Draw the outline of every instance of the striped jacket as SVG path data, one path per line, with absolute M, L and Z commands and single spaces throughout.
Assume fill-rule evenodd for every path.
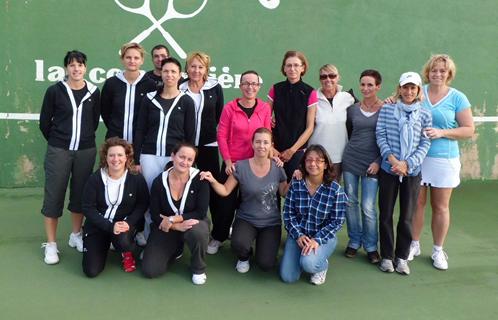
M 391 165 L 387 160 L 389 155 L 392 154 L 398 159 L 400 159 L 401 148 L 400 139 L 400 132 L 397 119 L 395 118 L 394 113 L 399 104 L 387 104 L 382 107 L 378 118 L 376 130 L 376 137 L 382 158 L 381 167 L 385 172 L 392 174 L 391 169 Z M 420 167 L 422 162 L 425 158 L 431 144 L 430 139 L 423 134 L 423 130 L 432 126 L 432 119 L 430 111 L 420 106 L 420 115 L 413 129 L 415 133 L 412 150 L 410 150 L 409 155 L 405 160 L 408 165 L 408 175 L 413 176 L 418 175 L 421 169 Z

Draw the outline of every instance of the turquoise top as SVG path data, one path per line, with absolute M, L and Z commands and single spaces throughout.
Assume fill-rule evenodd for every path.
M 464 94 L 456 89 L 451 88 L 446 96 L 434 105 L 430 101 L 428 97 L 428 84 L 423 87 L 425 98 L 422 103 L 423 106 L 432 112 L 432 122 L 433 128 L 442 129 L 450 129 L 457 128 L 458 124 L 456 120 L 456 114 L 459 112 L 471 107 L 470 102 Z M 459 158 L 459 150 L 458 143 L 456 140 L 445 138 L 444 137 L 433 140 L 427 155 L 428 157 L 441 158 Z

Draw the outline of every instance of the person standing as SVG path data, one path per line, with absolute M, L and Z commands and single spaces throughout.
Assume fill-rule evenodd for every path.
M 121 61 L 125 69 L 119 72 L 114 76 L 107 79 L 104 84 L 102 90 L 102 118 L 107 128 L 106 139 L 117 136 L 133 144 L 140 104 L 142 100 L 148 92 L 155 91 L 156 87 L 154 81 L 145 76 L 145 72 L 139 69 L 143 65 L 145 52 L 142 46 L 136 43 L 129 43 L 121 46 Z
M 292 178 L 293 172 L 297 168 L 309 138 L 313 132 L 315 120 L 316 106 L 318 102 L 317 93 L 312 87 L 302 81 L 302 77 L 305 75 L 308 68 L 308 62 L 304 54 L 299 51 L 287 51 L 284 56 L 281 67 L 281 72 L 286 78 L 286 80 L 273 85 L 268 92 L 269 103 L 274 113 L 275 121 L 275 125 L 273 131 L 275 142 L 275 155 L 280 157 L 283 162 L 288 181 Z
M 47 264 L 55 264 L 59 262 L 58 249 L 56 241 L 56 233 L 59 219 L 62 215 L 66 190 L 69 182 L 70 190 L 68 209 L 72 214 L 72 232 L 69 238 L 68 246 L 76 248 L 80 252 L 84 251 L 81 230 L 83 219 L 81 200 L 85 183 L 92 172 L 96 154 L 95 135 L 98 126 L 100 114 L 100 91 L 96 86 L 85 80 L 87 57 L 83 52 L 75 50 L 67 52 L 64 58 L 64 65 L 67 78 L 49 87 L 46 92 L 41 109 L 39 127 L 44 137 L 47 141 L 47 149 L 44 162 L 45 180 L 43 206 L 41 211 L 44 216 L 44 222 L 47 241 L 41 246 L 45 249 L 43 261 Z
M 342 158 L 345 147 L 348 141 L 348 137 L 346 128 L 347 110 L 355 101 L 354 96 L 350 92 L 342 91 L 342 86 L 339 85 L 340 75 L 336 66 L 330 64 L 326 64 L 319 69 L 319 76 L 321 87 L 317 89 L 318 101 L 316 108 L 315 123 L 313 131 L 308 143 L 311 144 L 321 144 L 327 151 L 331 159 L 334 164 L 332 169 L 338 182 L 340 182 L 342 173 Z
M 395 96 L 396 104 L 386 104 L 381 108 L 376 127 L 376 137 L 382 158 L 379 173 L 379 228 L 381 255 L 382 259 L 378 268 L 384 272 L 397 272 L 403 275 L 409 275 L 410 271 L 407 260 L 409 254 L 411 238 L 411 225 L 420 188 L 421 174 L 420 176 L 421 164 L 430 146 L 430 139 L 424 134 L 424 130 L 432 126 L 431 114 L 427 109 L 423 108 L 420 102 L 423 96 L 420 76 L 414 72 L 406 72 L 401 75 Z M 394 207 L 399 194 L 400 211 L 397 227 L 396 240 L 394 237 L 393 224 Z M 395 259 L 395 267 L 392 263 Z
M 450 214 L 449 205 L 452 192 L 460 183 L 460 165 L 458 140 L 471 138 L 475 130 L 472 115 L 471 105 L 465 94 L 450 86 L 451 82 L 456 76 L 456 67 L 452 58 L 444 54 L 432 55 L 423 68 L 423 76 L 426 83 L 423 88 L 426 99 L 423 102 L 423 106 L 432 113 L 433 126 L 426 129 L 425 133 L 432 141 L 431 146 L 425 159 L 422 164 L 422 185 L 413 222 L 412 240 L 408 260 L 412 260 L 416 256 L 420 255 L 421 251 L 419 242 L 424 223 L 424 216 L 428 190 L 431 198 L 433 248 L 431 256 L 435 268 L 441 270 L 448 270 L 447 253 L 442 249 L 450 226 Z
M 217 138 L 217 130 L 224 104 L 223 89 L 216 78 L 208 76 L 211 60 L 210 56 L 203 52 L 199 51 L 189 53 L 186 60 L 186 71 L 188 78 L 180 84 L 180 90 L 190 96 L 194 101 L 196 117 L 196 122 L 195 145 L 198 150 L 198 156 L 196 162 L 197 168 L 202 171 L 210 171 L 218 180 L 220 177 L 220 173 L 219 152 Z M 211 188 L 210 197 L 210 212 L 212 217 L 217 215 L 221 208 L 221 199 Z M 228 236 L 228 229 L 225 234 L 219 236 L 219 241 L 224 241 Z M 210 241 L 211 248 L 215 248 L 216 243 Z
M 181 65 L 177 59 L 171 57 L 162 60 L 162 76 L 164 85 L 161 90 L 148 93 L 141 103 L 137 125 L 135 141 L 135 161 L 144 176 L 150 191 L 154 179 L 163 172 L 171 157 L 172 150 L 178 143 L 185 142 L 193 143 L 195 138 L 195 116 L 194 103 L 190 97 L 178 89 L 178 81 L 181 75 Z M 150 233 L 150 215 L 147 211 L 145 218 L 144 236 L 146 240 Z
M 380 154 L 375 134 L 379 112 L 383 104 L 377 95 L 381 88 L 382 78 L 378 71 L 370 69 L 362 72 L 359 80 L 361 93 L 363 97 L 362 101 L 354 104 L 347 109 L 347 115 L 346 126 L 349 140 L 345 148 L 343 156 L 343 168 L 344 186 L 348 200 L 346 218 L 349 241 L 345 251 L 345 257 L 354 258 L 362 246 L 367 253 L 367 258 L 371 263 L 376 264 L 381 260 L 377 250 L 378 236 L 378 221 L 376 208 L 378 184 L 378 173 L 380 166 Z M 361 202 L 359 196 L 361 193 Z

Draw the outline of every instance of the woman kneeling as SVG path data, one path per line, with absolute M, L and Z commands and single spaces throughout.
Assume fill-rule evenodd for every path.
M 312 145 L 307 148 L 301 160 L 299 169 L 304 179 L 298 180 L 292 180 L 285 202 L 283 212 L 284 222 L 288 235 L 280 268 L 280 276 L 283 281 L 289 283 L 297 281 L 303 271 L 312 274 L 310 282 L 316 285 L 324 284 L 328 268 L 328 259 L 335 249 L 337 242 L 336 235 L 345 221 L 346 197 L 341 187 L 334 179 L 331 160 L 322 145 Z
M 209 224 L 206 216 L 209 203 L 209 184 L 199 179 L 199 170 L 192 167 L 197 154 L 196 148 L 189 143 L 181 143 L 172 149 L 171 157 L 173 166 L 159 175 L 153 182 L 151 192 L 150 210 L 152 221 L 151 233 L 144 251 L 142 267 L 143 274 L 149 278 L 157 277 L 165 273 L 169 265 L 177 257 L 176 253 L 181 252 L 185 241 L 191 252 L 191 269 L 193 273 L 192 280 L 195 285 L 205 284 L 207 278 L 205 272 L 206 267 L 205 258 L 209 234 Z

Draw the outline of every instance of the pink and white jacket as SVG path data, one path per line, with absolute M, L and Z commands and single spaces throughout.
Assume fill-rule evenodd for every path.
M 217 140 L 220 152 L 224 160 L 230 160 L 234 163 L 239 160 L 247 159 L 253 156 L 252 141 L 252 137 L 256 129 L 263 127 L 271 130 L 271 109 L 269 105 L 260 99 L 257 99 L 257 103 L 254 112 L 249 119 L 245 112 L 241 110 L 238 104 L 239 98 L 228 102 L 223 109 L 218 127 Z

